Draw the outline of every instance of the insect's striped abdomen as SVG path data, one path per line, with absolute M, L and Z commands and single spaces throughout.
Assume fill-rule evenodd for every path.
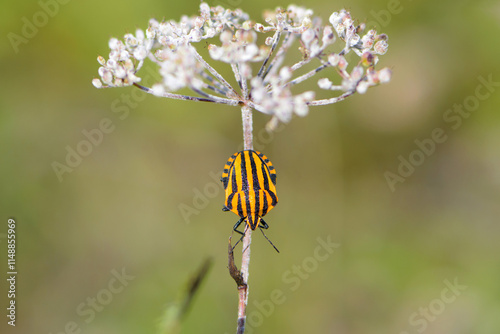
M 278 200 L 276 193 L 276 172 L 272 164 L 266 156 L 258 152 L 251 150 L 245 150 L 232 155 L 225 165 L 221 180 L 224 186 L 226 198 L 224 210 L 233 212 L 242 218 L 247 217 L 247 222 L 253 230 L 259 225 L 259 217 L 263 217 L 277 204 Z

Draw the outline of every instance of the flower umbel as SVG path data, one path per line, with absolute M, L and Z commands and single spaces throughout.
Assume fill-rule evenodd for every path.
M 220 6 L 212 7 L 205 3 L 201 3 L 199 16 L 184 17 L 179 21 L 158 22 L 152 18 L 146 31 L 138 29 L 135 34 L 126 34 L 122 40 L 112 38 L 109 42 L 110 51 L 108 60 L 98 56 L 100 78 L 93 79 L 93 83 L 97 88 L 130 86 L 134 85 L 149 93 L 159 96 L 185 100 L 204 101 L 249 107 L 273 117 L 270 124 L 274 124 L 278 121 L 288 122 L 294 114 L 301 116 L 307 115 L 309 106 L 336 103 L 355 93 L 365 93 L 369 87 L 390 81 L 391 73 L 390 68 L 374 69 L 381 55 L 386 54 L 388 47 L 388 37 L 373 30 L 365 31 L 365 24 L 355 25 L 350 13 L 344 10 L 331 14 L 328 24 L 323 25 L 321 18 L 314 16 L 312 9 L 291 5 L 286 9 L 278 8 L 264 13 L 264 23 L 251 21 L 248 15 L 240 9 L 230 10 Z M 328 99 L 315 100 L 315 93 L 311 91 L 297 92 L 295 86 L 321 73 L 323 77 L 318 80 L 318 87 L 324 90 L 339 91 L 338 95 Z M 208 57 L 215 61 L 229 64 L 234 74 L 238 87 L 234 87 L 201 56 L 195 46 L 206 47 L 208 43 Z M 138 73 L 146 60 L 157 65 L 162 81 L 150 87 L 141 86 L 141 78 Z M 188 88 L 194 95 L 181 95 L 173 92 Z M 298 45 L 298 53 L 294 56 L 288 56 L 292 51 L 293 45 Z M 347 59 L 353 64 L 350 68 Z

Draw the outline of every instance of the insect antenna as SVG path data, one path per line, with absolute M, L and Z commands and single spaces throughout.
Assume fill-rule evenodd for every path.
M 280 253 L 278 249 L 276 247 L 269 239 L 265 234 L 262 229 L 261 227 L 260 229 L 263 235 L 266 239 L 273 247 L 278 253 Z

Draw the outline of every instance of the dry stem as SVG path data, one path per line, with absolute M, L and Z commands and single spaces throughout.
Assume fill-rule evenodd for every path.
M 238 297 L 239 295 L 238 310 L 237 334 L 243 334 L 245 329 L 246 319 L 246 309 L 248 301 L 248 280 L 249 274 L 250 254 L 251 234 L 252 230 L 247 228 L 246 227 L 242 247 L 243 250 L 242 255 L 241 274 L 242 282 L 238 284 Z M 253 149 L 253 138 L 252 131 L 253 127 L 252 122 L 252 109 L 247 106 L 242 106 L 242 113 L 243 133 L 244 141 L 244 149 L 249 150 Z M 230 262 L 232 255 L 232 250 L 230 253 Z

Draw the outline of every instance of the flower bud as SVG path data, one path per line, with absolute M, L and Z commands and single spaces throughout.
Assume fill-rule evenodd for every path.
M 366 67 L 371 66 L 374 64 L 375 57 L 371 52 L 367 51 L 363 53 L 361 57 L 361 64 Z
M 204 15 L 210 15 L 210 6 L 206 3 L 204 2 L 200 4 L 200 13 Z
M 335 36 L 333 32 L 333 28 L 330 26 L 328 25 L 324 27 L 323 33 L 322 42 L 324 46 L 328 45 L 334 42 L 335 40 Z
M 318 84 L 319 88 L 323 89 L 328 90 L 332 87 L 332 82 L 327 78 L 323 78 L 318 80 Z
M 96 78 L 95 77 L 92 81 L 92 83 L 97 89 L 98 87 L 98 89 L 103 87 L 103 85 L 100 79 Z
M 290 79 L 292 75 L 292 72 L 290 68 L 291 67 L 285 66 L 283 67 L 282 67 L 279 73 L 279 75 L 280 79 L 284 82 L 289 80 Z
M 333 53 L 328 56 L 328 62 L 333 66 L 337 66 L 340 60 L 341 55 L 334 53 Z
M 106 62 L 105 58 L 101 56 L 98 56 L 97 59 L 98 63 L 102 66 L 105 66 Z
M 222 43 L 222 44 L 226 44 L 230 43 L 233 37 L 233 33 L 229 30 L 224 30 L 220 35 L 220 39 Z
M 357 85 L 356 90 L 358 93 L 362 94 L 366 93 L 366 92 L 369 87 L 370 86 L 368 82 L 364 81 L 362 81 Z
M 109 41 L 109 47 L 111 50 L 115 50 L 119 48 L 121 44 L 121 42 L 116 38 L 111 38 Z
M 382 55 L 386 53 L 388 49 L 388 44 L 385 40 L 381 40 L 377 42 L 376 42 L 374 47 L 374 51 L 377 55 L 378 54 Z
M 355 81 L 359 81 L 363 76 L 364 72 L 363 68 L 361 66 L 358 66 L 354 67 L 351 73 L 351 80 Z
M 382 68 L 378 73 L 379 82 L 382 83 L 386 83 L 390 81 L 392 75 L 392 71 L 388 68 Z
M 311 45 L 310 44 L 316 37 L 315 33 L 313 29 L 308 29 L 303 33 L 301 37 L 303 42 L 307 45 Z
M 133 54 L 134 58 L 140 61 L 145 59 L 146 58 L 148 53 L 145 47 L 143 46 L 141 46 L 135 49 Z
M 338 68 L 341 70 L 345 70 L 347 68 L 348 64 L 348 63 L 344 56 L 340 56 L 338 64 Z

